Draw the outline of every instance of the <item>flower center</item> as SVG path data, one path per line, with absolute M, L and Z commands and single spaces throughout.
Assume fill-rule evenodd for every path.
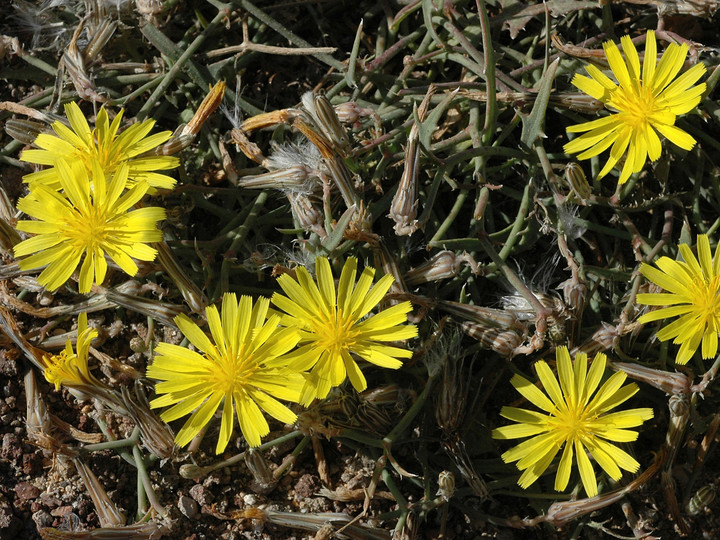
M 211 355 L 204 355 L 208 360 L 213 363 L 213 368 L 208 370 L 207 383 L 213 387 L 214 392 L 225 394 L 237 392 L 243 393 L 248 386 L 253 386 L 250 382 L 258 368 L 257 363 L 253 357 L 252 352 L 248 351 L 244 343 L 237 352 L 229 348 L 226 353 L 218 358 Z
M 75 354 L 70 355 L 64 350 L 56 355 L 48 355 L 43 359 L 45 364 L 44 375 L 47 381 L 52 384 L 58 389 L 61 384 L 69 380 L 73 382 L 81 382 L 79 377 L 76 372 L 77 370 L 73 369 L 73 364 L 77 357 Z
M 693 305 L 697 306 L 698 310 L 705 324 L 711 324 L 716 318 L 720 317 L 720 275 L 716 275 L 708 281 L 700 278 L 696 284 L 695 293 L 693 300 Z
M 92 164 L 93 160 L 97 160 L 101 166 L 102 170 L 111 175 L 117 168 L 119 160 L 116 150 L 111 155 L 112 145 L 110 144 L 113 140 L 97 140 L 97 132 L 93 132 L 93 144 L 88 148 L 78 147 L 75 151 L 75 158 L 81 161 L 88 172 L 92 172 Z
M 563 440 L 570 442 L 587 438 L 593 436 L 592 430 L 587 427 L 591 420 L 584 409 L 570 406 L 564 410 L 556 408 L 554 415 L 547 420 L 552 425 L 552 430 L 563 434 Z
M 355 323 L 354 317 L 351 316 L 345 317 L 341 308 L 336 310 L 330 317 L 316 323 L 315 327 L 315 331 L 319 338 L 317 341 L 318 345 L 324 349 L 330 351 L 334 354 L 339 354 L 344 350 L 349 350 L 355 343 L 357 336 L 357 332 L 353 330 Z
M 110 227 L 109 226 L 107 213 L 104 208 L 99 208 L 89 203 L 85 208 L 74 209 L 72 218 L 61 231 L 72 241 L 74 248 L 90 250 L 100 247 L 106 244 Z
M 619 111 L 622 118 L 623 123 L 630 126 L 635 129 L 640 128 L 644 129 L 649 122 L 652 115 L 656 113 L 658 109 L 656 100 L 651 89 L 640 84 L 632 89 L 626 89 L 620 86 L 615 92 L 608 104 Z

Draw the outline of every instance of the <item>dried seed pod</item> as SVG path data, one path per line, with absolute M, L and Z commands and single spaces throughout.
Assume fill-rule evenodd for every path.
M 668 452 L 668 459 L 667 463 L 673 463 L 676 454 L 682 444 L 683 437 L 690 417 L 690 402 L 687 395 L 678 394 L 670 396 L 668 404 L 670 412 L 670 421 L 665 441 L 665 447 Z
M 689 515 L 696 516 L 704 512 L 714 501 L 716 497 L 716 491 L 713 485 L 707 485 L 700 488 L 688 502 L 686 506 L 686 509 Z
M 248 139 L 246 132 L 238 128 L 231 129 L 231 138 L 233 143 L 237 145 L 246 157 L 257 163 L 262 164 L 266 159 L 259 147 Z
M 350 154 L 351 149 L 348 137 L 341 123 L 335 110 L 327 98 L 321 94 L 315 95 L 311 92 L 307 92 L 301 97 L 302 105 L 312 121 L 324 136 L 333 146 L 341 156 L 346 157 Z
M 455 316 L 467 320 L 471 322 L 480 324 L 487 328 L 494 328 L 502 330 L 513 330 L 522 333 L 527 333 L 527 326 L 519 320 L 515 313 L 507 311 L 457 302 L 440 300 L 436 302 L 437 307 Z
M 407 287 L 404 280 L 404 276 L 401 274 L 397 260 L 395 256 L 388 248 L 386 243 L 380 236 L 373 246 L 375 254 L 376 266 L 380 266 L 385 274 L 389 274 L 393 276 L 394 280 L 389 290 L 389 294 L 401 294 L 407 292 Z M 383 302 L 393 306 L 401 301 L 397 299 L 389 299 Z
M 405 280 L 408 286 L 412 286 L 419 285 L 426 282 L 437 281 L 454 277 L 459 273 L 459 266 L 455 252 L 448 250 L 443 250 L 436 254 L 427 261 L 405 273 Z
M 592 194 L 591 188 L 588 182 L 583 169 L 577 162 L 570 162 L 566 165 L 564 177 L 566 181 L 579 200 L 584 203 Z
M 208 92 L 193 116 L 183 130 L 181 135 L 187 135 L 196 136 L 204 124 L 213 112 L 219 107 L 222 102 L 226 88 L 226 82 L 220 81 L 214 85 L 210 85 Z
M 449 250 L 443 250 L 436 254 L 427 261 L 405 273 L 405 280 L 408 286 L 413 286 L 432 281 L 438 281 L 444 279 L 449 279 L 458 275 L 461 269 L 464 264 L 470 266 L 473 274 L 478 275 L 482 273 L 482 270 L 472 257 L 466 252 L 459 254 Z
M 130 395 L 130 391 L 125 387 L 121 388 L 124 404 L 128 415 L 140 430 L 140 439 L 143 445 L 154 455 L 162 459 L 168 459 L 175 454 L 176 447 L 172 430 L 168 425 L 161 421 L 159 417 L 151 411 L 141 384 L 136 381 L 135 392 L 135 399 Z
M 411 235 L 418 229 L 419 225 L 416 219 L 418 202 L 417 196 L 420 152 L 418 147 L 419 139 L 419 129 L 416 122 L 412 124 L 405 153 L 404 169 L 395 194 L 393 198 L 388 216 L 395 222 L 394 230 L 397 236 Z
M 302 111 L 299 109 L 289 108 L 260 114 L 249 118 L 243 121 L 239 129 L 246 134 L 256 130 L 270 127 L 274 127 L 280 124 L 291 124 L 294 120 L 302 115 Z
M 117 22 L 106 19 L 100 23 L 85 49 L 81 52 L 77 46 L 77 42 L 84 27 L 85 20 L 81 20 L 74 32 L 71 40 L 64 52 L 60 62 L 61 66 L 68 74 L 79 96 L 90 101 L 104 102 L 107 98 L 97 93 L 97 89 L 88 72 L 88 66 L 94 62 L 97 56 L 112 36 L 117 27 Z
M 180 477 L 187 479 L 198 479 L 203 477 L 211 472 L 215 470 L 215 469 L 212 465 L 203 467 L 193 464 L 185 464 L 180 467 L 179 471 Z
M 502 356 L 509 359 L 516 355 L 516 351 L 523 343 L 525 339 L 526 333 L 520 334 L 516 331 L 511 330 L 505 331 L 493 327 L 489 327 L 483 323 L 477 323 L 466 321 L 461 324 L 461 327 L 465 333 L 480 342 L 483 347 L 493 350 Z
M 93 30 L 92 37 L 83 51 L 83 60 L 87 66 L 97 62 L 97 58 L 116 30 L 117 28 L 117 21 L 103 18 Z
M 103 485 L 89 467 L 78 457 L 72 460 L 74 465 L 94 504 L 99 521 L 102 527 L 111 528 L 124 526 L 126 522 L 126 517 L 110 499 Z
M 588 288 L 586 283 L 572 277 L 562 283 L 556 288 L 561 291 L 562 291 L 565 305 L 571 312 L 573 317 L 576 319 L 580 318 L 584 310 L 587 297 Z
M 537 315 L 534 307 L 525 297 L 518 293 L 503 296 L 501 300 L 505 311 L 515 314 L 520 321 L 532 321 L 536 319 Z M 558 317 L 566 311 L 566 309 L 562 301 L 555 296 L 549 295 L 532 289 L 532 293 L 542 306 L 551 310 L 554 315 Z
M 455 477 L 451 471 L 444 470 L 439 473 L 438 480 L 438 487 L 437 495 L 443 499 L 446 502 L 450 500 L 454 494 L 455 490 Z
M 339 120 L 343 123 L 357 124 L 362 117 L 369 117 L 371 118 L 376 137 L 380 136 L 382 132 L 382 120 L 374 109 L 361 107 L 356 103 L 351 101 L 337 105 L 334 108 Z
M 603 321 L 600 328 L 587 340 L 579 346 L 572 350 L 572 354 L 579 352 L 584 352 L 590 356 L 600 352 L 611 350 L 615 348 L 620 338 L 626 334 L 631 332 L 638 328 L 638 323 L 612 325 Z
M 43 123 L 22 119 L 16 119 L 8 119 L 5 123 L 4 130 L 10 137 L 23 144 L 28 145 L 33 143 L 39 134 L 45 130 L 47 126 Z
M 562 93 L 554 94 L 550 97 L 550 102 L 556 105 L 568 108 L 568 109 L 589 114 L 596 114 L 603 110 L 604 106 L 602 102 L 586 94 L 579 92 L 566 92 Z
M 293 217 L 302 228 L 309 232 L 315 232 L 322 240 L 328 236 L 324 226 L 324 216 L 321 210 L 313 203 L 311 198 L 302 193 L 288 191 L 286 195 L 290 204 L 291 210 Z
M 161 525 L 155 520 L 149 521 L 127 526 L 115 527 L 103 527 L 87 531 L 71 531 L 56 529 L 51 527 L 47 527 L 40 529 L 40 535 L 43 540 L 116 540 L 120 538 L 124 540 L 152 540 L 160 538 L 169 532 L 167 528 Z
M 180 264 L 170 248 L 165 241 L 154 244 L 157 251 L 157 259 L 159 263 L 165 270 L 170 278 L 182 295 L 184 299 L 192 310 L 196 313 L 203 313 L 205 309 L 209 304 L 209 300 L 206 296 L 188 275 L 184 269 Z
M 353 208 L 360 209 L 362 205 L 362 200 L 354 184 L 352 174 L 343 160 L 333 148 L 331 144 L 324 135 L 320 133 L 311 125 L 302 118 L 296 118 L 292 125 L 306 137 L 310 142 L 316 146 L 322 157 L 324 163 L 335 183 L 345 203 L 347 208 Z
M 614 369 L 623 371 L 632 379 L 643 382 L 674 396 L 679 395 L 689 395 L 691 392 L 690 387 L 692 380 L 686 374 L 679 372 L 669 372 L 662 370 L 657 370 L 633 363 L 625 363 L 615 362 L 610 365 Z M 672 407 L 676 409 L 680 406 L 673 401 Z
M 237 182 L 237 186 L 247 189 L 272 189 L 285 190 L 290 189 L 307 191 L 308 179 L 312 172 L 304 164 L 279 170 L 273 170 L 269 172 L 256 175 L 246 175 L 238 178 Z
M 261 452 L 251 448 L 245 454 L 245 461 L 248 468 L 252 473 L 254 478 L 251 488 L 255 493 L 262 494 L 266 494 L 272 491 L 276 487 L 277 483 Z
M 34 371 L 30 369 L 24 378 L 24 384 L 27 404 L 26 415 L 26 432 L 30 441 L 47 451 L 48 455 L 61 453 L 62 443 L 52 435 L 52 423 L 51 416 L 43 399 L 37 384 Z
M 187 124 L 181 125 L 165 143 L 148 152 L 149 155 L 169 156 L 178 153 L 188 147 L 195 139 L 201 128 L 210 116 L 221 104 L 224 94 L 226 86 L 225 82 L 221 81 L 216 84 L 210 86 L 207 94 L 191 119 Z

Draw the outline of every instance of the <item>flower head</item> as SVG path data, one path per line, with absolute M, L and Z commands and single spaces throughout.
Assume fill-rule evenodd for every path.
M 84 255 L 79 278 L 79 292 L 89 292 L 93 283 L 103 283 L 107 270 L 106 253 L 126 274 L 135 275 L 139 269 L 132 258 L 145 261 L 153 260 L 157 251 L 145 244 L 160 241 L 163 235 L 157 228 L 156 223 L 166 217 L 163 208 L 147 207 L 129 211 L 147 192 L 148 186 L 146 182 L 137 183 L 123 194 L 128 182 L 128 164 L 123 164 L 118 168 L 111 180 L 107 179 L 98 162 L 94 161 L 92 167 L 92 185 L 85 170 L 78 172 L 62 159 L 55 164 L 63 191 L 59 192 L 39 184 L 25 197 L 18 202 L 17 208 L 38 221 L 18 221 L 16 229 L 37 235 L 16 245 L 14 251 L 16 257 L 31 255 L 18 263 L 22 270 L 47 266 L 37 279 L 41 284 L 52 290 L 59 288 L 73 274 Z
M 690 150 L 696 142 L 694 138 L 674 125 L 677 116 L 688 112 L 697 106 L 706 88 L 706 83 L 693 86 L 706 71 L 705 65 L 697 64 L 675 79 L 682 68 L 688 52 L 688 45 L 671 43 L 657 63 L 655 33 L 648 30 L 642 72 L 637 51 L 629 36 L 624 36 L 621 41 L 625 55 L 624 61 L 615 43 L 607 41 L 603 45 L 608 62 L 617 84 L 593 65 L 585 66 L 590 78 L 576 73 L 572 82 L 577 88 L 602 102 L 611 111 L 611 115 L 567 128 L 570 133 L 587 132 L 563 146 L 564 151 L 571 154 L 580 152 L 578 159 L 589 159 L 610 148 L 610 157 L 598 175 L 601 179 L 616 165 L 627 150 L 627 155 L 620 174 L 619 183 L 624 183 L 632 173 L 640 172 L 648 156 L 653 162 L 661 156 L 661 143 L 658 133 L 685 150 Z
M 57 136 L 44 133 L 38 134 L 34 144 L 40 148 L 23 151 L 21 160 L 32 163 L 52 166 L 47 169 L 26 175 L 23 180 L 31 185 L 31 189 L 40 184 L 45 185 L 52 189 L 59 189 L 61 185 L 56 163 L 60 158 L 66 160 L 80 176 L 83 168 L 86 175 L 92 173 L 94 163 L 99 163 L 101 169 L 108 175 L 112 175 L 124 164 L 128 164 L 128 187 L 138 182 L 147 182 L 151 187 L 170 189 L 175 185 L 175 179 L 153 171 L 173 169 L 179 165 L 178 158 L 170 156 L 142 156 L 171 138 L 171 131 L 166 131 L 147 136 L 155 124 L 154 120 L 148 119 L 130 126 L 118 136 L 118 132 L 123 111 L 118 112 L 111 124 L 104 106 L 98 114 L 95 129 L 91 130 L 77 103 L 67 103 L 64 109 L 72 130 L 59 120 L 51 125 Z
M 78 319 L 77 341 L 76 352 L 73 352 L 72 342 L 67 340 L 65 349 L 56 355 L 46 355 L 40 360 L 44 367 L 44 375 L 47 381 L 54 385 L 57 391 L 61 385 L 71 388 L 80 388 L 88 386 L 102 386 L 90 372 L 88 366 L 89 349 L 92 341 L 98 334 L 97 330 L 87 325 L 87 314 L 83 312 Z
M 356 285 L 357 259 L 349 258 L 345 263 L 336 289 L 328 259 L 320 256 L 316 261 L 317 285 L 304 267 L 297 268 L 297 281 L 287 274 L 280 276 L 277 281 L 287 296 L 275 292 L 271 302 L 287 314 L 283 319 L 283 324 L 300 328 L 300 346 L 292 355 L 296 368 L 302 371 L 312 368 L 303 392 L 301 403 L 308 404 L 314 399 L 326 397 L 332 387 L 338 386 L 348 377 L 357 392 L 365 390 L 368 384 L 353 355 L 382 367 L 397 369 L 403 364 L 400 359 L 412 357 L 411 351 L 382 343 L 408 339 L 417 336 L 417 327 L 406 324 L 407 314 L 412 308 L 410 302 L 404 302 L 391 307 L 369 318 L 365 318 L 382 299 L 394 281 L 392 275 L 385 275 L 371 288 L 375 269 L 365 267 Z
M 85 399 L 88 395 L 99 400 L 112 409 L 122 414 L 127 414 L 121 394 L 96 378 L 89 370 L 88 362 L 91 343 L 98 335 L 97 330 L 88 326 L 87 314 L 83 312 L 78 316 L 77 342 L 75 351 L 73 351 L 72 341 L 68 339 L 64 350 L 57 354 L 43 354 L 39 361 L 47 381 L 54 385 L 56 390 L 63 386 L 79 399 Z
M 524 397 L 543 412 L 503 406 L 500 415 L 518 423 L 494 429 L 491 436 L 497 439 L 531 438 L 501 455 L 504 463 L 517 462 L 517 468 L 523 471 L 518 482 L 521 487 L 527 488 L 541 476 L 564 445 L 554 485 L 555 490 L 561 491 L 567 488 L 574 456 L 584 488 L 589 497 L 597 496 L 597 480 L 588 452 L 612 479 L 617 480 L 621 477 L 621 469 L 636 473 L 639 463 L 627 453 L 608 441 L 627 442 L 636 440 L 637 432 L 625 429 L 638 426 L 654 416 L 651 408 L 633 409 L 606 414 L 635 394 L 639 389 L 634 383 L 621 387 L 626 378 L 625 372 L 615 372 L 596 392 L 606 368 L 606 356 L 601 353 L 597 354 L 588 371 L 586 353 L 579 353 L 573 362 L 566 347 L 555 349 L 559 382 L 545 361 L 536 362 L 536 369 L 547 395 L 522 376 L 516 374 L 510 382 Z
M 269 300 L 260 297 L 254 305 L 250 297 L 243 295 L 238 303 L 235 294 L 224 294 L 221 315 L 215 306 L 207 307 L 206 314 L 213 341 L 184 314 L 175 318 L 178 327 L 199 352 L 162 342 L 156 349 L 157 355 L 147 371 L 148 377 L 164 381 L 156 384 L 156 392 L 162 395 L 151 402 L 151 408 L 173 406 L 161 414 L 162 420 L 169 422 L 193 412 L 176 436 L 175 441 L 180 447 L 188 444 L 209 421 L 218 408 L 223 402 L 221 429 L 215 452 L 220 453 L 226 448 L 233 430 L 234 418 L 233 407 L 236 412 L 242 433 L 250 446 L 258 446 L 270 429 L 260 409 L 282 422 L 293 423 L 297 416 L 277 399 L 295 402 L 299 400 L 304 380 L 301 374 L 288 368 L 283 356 L 297 344 L 299 337 L 296 329 L 278 327 L 281 316 L 276 314 L 267 317 Z
M 667 291 L 663 293 L 646 293 L 637 295 L 637 301 L 643 304 L 666 307 L 644 314 L 638 320 L 643 323 L 666 319 L 679 316 L 679 318 L 658 331 L 657 338 L 663 341 L 673 339 L 673 343 L 681 345 L 676 360 L 678 364 L 686 364 L 693 355 L 702 341 L 702 357 L 706 359 L 714 357 L 718 349 L 718 335 L 720 331 L 720 251 L 720 244 L 716 249 L 714 257 L 711 256 L 710 244 L 707 235 L 699 235 L 697 239 L 698 249 L 697 259 L 687 244 L 680 244 L 679 249 L 684 261 L 678 261 L 662 256 L 656 263 L 658 268 L 642 263 L 641 272 L 646 278 Z

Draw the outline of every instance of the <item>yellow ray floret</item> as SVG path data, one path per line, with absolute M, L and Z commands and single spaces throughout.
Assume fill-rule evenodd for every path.
M 71 388 L 85 388 L 95 386 L 99 388 L 100 384 L 90 372 L 88 366 L 89 349 L 92 341 L 98 334 L 96 329 L 87 326 L 87 313 L 81 313 L 78 319 L 77 342 L 75 353 L 71 341 L 67 341 L 65 349 L 56 355 L 45 355 L 41 361 L 44 367 L 44 375 L 47 381 L 54 385 L 57 391 L 61 385 Z
M 280 315 L 268 316 L 269 299 L 259 298 L 254 305 L 250 297 L 243 295 L 238 303 L 235 295 L 227 293 L 223 297 L 221 314 L 214 305 L 207 308 L 206 312 L 211 338 L 184 314 L 175 318 L 179 328 L 198 352 L 167 343 L 160 343 L 156 350 L 157 354 L 147 372 L 148 377 L 162 381 L 156 385 L 156 391 L 160 396 L 151 402 L 152 408 L 172 406 L 161 414 L 162 420 L 169 422 L 192 413 L 176 436 L 176 443 L 181 446 L 187 445 L 209 421 L 222 403 L 222 418 L 216 453 L 224 451 L 231 437 L 236 412 L 242 434 L 250 446 L 260 446 L 261 438 L 270 432 L 262 411 L 283 422 L 293 423 L 297 416 L 277 399 L 298 403 L 304 379 L 298 371 L 288 368 L 285 356 L 297 343 L 299 338 L 298 329 L 279 327 Z
M 682 149 L 691 150 L 696 141 L 692 136 L 674 126 L 677 116 L 687 113 L 698 105 L 706 87 L 705 83 L 693 86 L 706 72 L 705 65 L 697 64 L 675 79 L 682 68 L 688 52 L 688 45 L 670 44 L 658 63 L 656 39 L 653 31 L 648 30 L 642 71 L 636 48 L 628 35 L 621 39 L 625 60 L 613 41 L 605 42 L 603 46 L 609 64 L 617 83 L 593 65 L 587 65 L 586 70 L 590 78 L 576 73 L 572 82 L 577 88 L 603 103 L 610 112 L 608 116 L 567 128 L 568 133 L 584 133 L 564 146 L 564 152 L 572 154 L 578 153 L 578 159 L 588 159 L 610 149 L 609 159 L 597 177 L 602 178 L 625 157 L 618 183 L 624 183 L 632 173 L 639 172 L 648 158 L 653 162 L 659 158 L 662 150 L 660 136 L 663 136 Z
M 592 498 L 598 492 L 596 475 L 588 455 L 592 457 L 613 480 L 621 478 L 621 469 L 636 473 L 640 465 L 629 454 L 611 442 L 631 442 L 637 438 L 637 432 L 626 429 L 638 426 L 654 416 L 651 408 L 641 408 L 609 413 L 639 390 L 634 383 L 622 387 L 627 375 L 622 372 L 615 373 L 600 386 L 606 367 L 606 355 L 598 353 L 588 370 L 586 353 L 579 353 L 573 362 L 566 347 L 559 347 L 556 351 L 557 379 L 545 361 L 536 362 L 536 371 L 546 393 L 520 375 L 515 375 L 510 382 L 521 395 L 543 412 L 505 406 L 501 411 L 501 416 L 517 423 L 492 430 L 492 437 L 498 439 L 512 439 L 532 437 L 502 454 L 502 458 L 506 463 L 517 462 L 517 468 L 523 472 L 518 482 L 521 487 L 527 488 L 540 478 L 562 448 L 554 486 L 557 491 L 566 490 L 574 460 L 577 464 L 581 481 L 587 495 Z
M 673 339 L 674 344 L 681 344 L 675 361 L 680 364 L 686 364 L 702 343 L 701 352 L 703 359 L 713 358 L 717 354 L 720 329 L 720 253 L 717 246 L 713 258 L 709 240 L 706 235 L 698 235 L 697 240 L 697 259 L 687 244 L 682 244 L 678 247 L 684 261 L 677 261 L 663 256 L 656 262 L 657 268 L 643 263 L 640 271 L 646 278 L 664 289 L 666 293 L 645 293 L 637 295 L 637 303 L 666 307 L 644 314 L 639 318 L 639 322 L 645 323 L 679 317 L 658 332 L 657 337 L 662 341 Z
M 358 392 L 367 389 L 367 382 L 356 361 L 355 356 L 382 367 L 397 369 L 402 365 L 401 359 L 412 357 L 412 351 L 386 343 L 417 337 L 417 327 L 407 324 L 407 313 L 413 308 L 409 302 L 400 303 L 366 319 L 366 317 L 384 297 L 393 282 L 392 275 L 385 275 L 373 286 L 374 269 L 366 266 L 356 284 L 357 260 L 351 257 L 345 263 L 336 289 L 328 259 L 320 256 L 316 260 L 317 284 L 304 267 L 297 268 L 297 281 L 287 274 L 279 277 L 278 282 L 287 296 L 277 293 L 272 296 L 272 303 L 287 314 L 281 323 L 300 329 L 299 349 L 292 354 L 296 367 L 301 370 L 311 369 L 300 403 L 309 404 L 313 399 L 326 397 L 332 387 L 339 386 L 347 377 Z
M 41 171 L 26 175 L 23 180 L 30 184 L 31 191 L 37 185 L 43 185 L 56 190 L 61 187 L 55 162 L 61 159 L 66 160 L 80 176 L 85 169 L 85 174 L 91 174 L 93 163 L 99 163 L 101 169 L 107 174 L 113 175 L 121 165 L 126 164 L 128 168 L 128 188 L 138 182 L 145 182 L 153 188 L 171 189 L 176 184 L 173 178 L 154 171 L 174 169 L 180 164 L 177 157 L 145 155 L 169 139 L 172 135 L 170 130 L 147 136 L 156 122 L 150 119 L 137 123 L 118 133 L 123 111 L 119 112 L 111 124 L 104 106 L 98 114 L 95 129 L 91 130 L 77 103 L 67 103 L 65 109 L 70 128 L 60 121 L 53 123 L 52 128 L 57 136 L 45 133 L 39 134 L 34 143 L 38 148 L 24 151 L 20 160 L 50 167 Z
M 68 280 L 82 260 L 79 278 L 79 292 L 89 292 L 93 283 L 103 283 L 107 269 L 106 254 L 127 274 L 134 276 L 139 269 L 133 259 L 152 262 L 157 251 L 146 244 L 160 241 L 163 236 L 156 223 L 165 218 L 165 210 L 154 206 L 130 210 L 146 194 L 148 187 L 146 182 L 137 183 L 127 191 L 128 164 L 121 165 L 111 179 L 106 178 L 98 162 L 93 162 L 92 182 L 84 170 L 78 172 L 62 159 L 55 164 L 63 191 L 59 192 L 40 184 L 18 203 L 18 209 L 38 221 L 19 221 L 16 229 L 36 235 L 14 246 L 15 257 L 26 257 L 18 262 L 22 270 L 46 267 L 38 277 L 39 283 L 51 290 L 56 290 Z

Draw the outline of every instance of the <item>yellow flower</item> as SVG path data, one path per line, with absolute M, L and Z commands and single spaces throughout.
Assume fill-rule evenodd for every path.
M 166 217 L 163 208 L 150 207 L 129 211 L 147 193 L 148 185 L 144 182 L 138 183 L 123 194 L 128 180 L 128 164 L 120 165 L 111 181 L 107 180 L 97 161 L 93 162 L 92 185 L 83 169 L 80 176 L 62 159 L 56 165 L 63 192 L 56 191 L 40 184 L 18 203 L 18 209 L 38 221 L 18 221 L 16 229 L 37 235 L 16 245 L 14 251 L 16 257 L 34 254 L 18 262 L 22 270 L 47 266 L 38 277 L 39 283 L 52 290 L 59 288 L 73 273 L 84 256 L 79 278 L 79 292 L 89 292 L 93 283 L 103 283 L 107 270 L 106 253 L 126 274 L 135 275 L 139 269 L 132 258 L 145 261 L 153 261 L 157 250 L 145 244 L 160 241 L 163 235 L 157 228 L 156 223 Z
M 641 170 L 647 158 L 654 162 L 661 156 L 661 142 L 657 132 L 685 150 L 692 149 L 696 141 L 692 136 L 674 126 L 677 116 L 688 112 L 697 106 L 706 88 L 706 83 L 692 86 L 706 71 L 705 65 L 697 64 L 673 81 L 682 68 L 688 52 L 688 45 L 670 44 L 657 64 L 655 33 L 648 30 L 644 58 L 641 71 L 638 53 L 629 36 L 624 36 L 621 41 L 625 55 L 624 61 L 615 43 L 607 41 L 603 45 L 608 62 L 618 85 L 593 65 L 585 66 L 590 78 L 576 73 L 572 82 L 577 88 L 602 102 L 611 111 L 611 115 L 567 128 L 568 133 L 588 132 L 564 145 L 564 151 L 571 154 L 580 152 L 578 159 L 588 159 L 598 155 L 610 147 L 610 157 L 597 177 L 602 178 L 619 162 L 627 149 L 627 155 L 620 174 L 619 183 L 624 183 L 631 174 Z
M 196 352 L 176 345 L 161 342 L 156 349 L 157 355 L 147 371 L 148 377 L 164 381 L 156 384 L 156 392 L 163 395 L 150 402 L 152 408 L 174 405 L 161 414 L 162 420 L 169 422 L 193 412 L 176 436 L 175 441 L 180 447 L 188 444 L 210 420 L 223 401 L 221 428 L 216 450 L 219 455 L 226 447 L 233 431 L 233 404 L 236 411 L 242 433 L 250 446 L 258 446 L 263 436 L 269 433 L 269 427 L 260 409 L 282 422 L 293 423 L 297 416 L 277 399 L 295 402 L 299 400 L 304 380 L 301 374 L 288 368 L 283 356 L 297 344 L 299 337 L 296 329 L 278 327 L 281 315 L 275 314 L 266 319 L 270 300 L 259 298 L 254 306 L 251 297 L 242 296 L 238 303 L 235 294 L 228 293 L 223 296 L 221 316 L 215 306 L 207 307 L 206 314 L 214 344 L 203 331 L 185 315 L 176 316 L 175 321 L 181 331 L 200 352 Z
M 44 375 L 47 381 L 54 385 L 57 391 L 61 385 L 69 388 L 82 389 L 88 386 L 95 386 L 100 387 L 104 386 L 90 373 L 88 366 L 89 349 L 92 341 L 98 334 L 97 330 L 87 325 L 87 313 L 81 313 L 78 319 L 76 354 L 73 350 L 71 340 L 67 340 L 65 349 L 56 355 L 46 355 L 42 357 L 41 362 L 44 367 Z
M 171 131 L 165 131 L 147 137 L 155 122 L 152 118 L 132 125 L 117 135 L 123 111 L 119 112 L 111 124 L 104 106 L 97 115 L 95 130 L 91 130 L 77 103 L 67 103 L 64 108 L 72 130 L 62 122 L 56 121 L 51 126 L 57 136 L 43 133 L 38 135 L 34 143 L 40 149 L 32 149 L 24 151 L 21 156 L 22 161 L 43 165 L 51 165 L 48 169 L 26 175 L 23 180 L 30 184 L 31 191 L 37 185 L 42 184 L 54 189 L 60 189 L 60 180 L 55 164 L 57 160 L 63 159 L 70 163 L 78 174 L 83 167 L 88 175 L 92 172 L 93 163 L 98 162 L 105 173 L 111 175 L 124 163 L 128 164 L 128 187 L 138 182 L 147 182 L 151 187 L 168 189 L 173 188 L 176 182 L 172 177 L 152 171 L 174 169 L 180 164 L 178 158 L 169 156 L 142 156 L 171 138 Z
M 674 338 L 673 344 L 681 344 L 676 360 L 677 364 L 686 364 L 702 342 L 702 358 L 709 359 L 716 355 L 718 348 L 718 336 L 720 329 L 720 244 L 716 249 L 714 257 L 711 256 L 710 244 L 707 235 L 699 235 L 697 239 L 698 247 L 698 259 L 694 256 L 689 246 L 685 244 L 678 246 L 684 261 L 678 261 L 662 256 L 656 263 L 658 268 L 642 263 L 641 272 L 646 278 L 667 291 L 666 293 L 653 293 L 637 294 L 637 302 L 654 306 L 669 306 L 642 315 L 638 320 L 643 323 L 666 319 L 678 316 L 680 317 L 657 332 L 657 338 L 664 341 Z
M 511 439 L 533 437 L 501 455 L 505 463 L 517 462 L 518 470 L 524 471 L 518 482 L 523 489 L 527 488 L 541 476 L 564 445 L 554 485 L 556 491 L 563 491 L 568 485 L 574 455 L 583 485 L 588 497 L 597 496 L 597 481 L 588 452 L 612 479 L 617 480 L 621 477 L 621 469 L 636 473 L 639 463 L 627 453 L 608 441 L 627 442 L 636 440 L 637 432 L 624 429 L 638 426 L 654 416 L 651 408 L 633 409 L 606 414 L 639 391 L 635 383 L 622 387 L 627 375 L 623 372 L 616 372 L 596 391 L 606 369 L 606 355 L 598 353 L 587 372 L 587 354 L 579 353 L 573 363 L 566 347 L 560 347 L 555 351 L 560 384 L 546 362 L 540 361 L 534 364 L 547 395 L 522 376 L 515 375 L 510 382 L 524 397 L 544 412 L 505 406 L 501 411 L 501 416 L 518 423 L 494 429 L 491 436 L 497 439 Z
M 338 386 L 348 377 L 357 392 L 365 390 L 367 383 L 353 356 L 357 356 L 375 365 L 397 370 L 402 364 L 401 358 L 411 358 L 412 351 L 382 343 L 408 339 L 417 336 L 417 327 L 401 324 L 408 320 L 406 315 L 412 308 L 410 302 L 404 302 L 389 308 L 369 318 L 364 318 L 383 298 L 394 281 L 392 275 L 385 275 L 371 288 L 375 269 L 366 267 L 355 285 L 357 259 L 349 258 L 344 265 L 336 291 L 331 268 L 327 258 L 319 256 L 316 260 L 317 285 L 303 266 L 297 269 L 297 281 L 287 274 L 280 276 L 277 281 L 288 297 L 275 293 L 272 298 L 272 303 L 287 313 L 282 323 L 301 329 L 299 349 L 292 354 L 295 367 L 302 371 L 312 368 L 303 392 L 301 403 L 307 406 L 313 399 L 326 397 L 332 387 Z
M 85 399 L 89 396 L 99 400 L 112 409 L 126 415 L 125 403 L 120 393 L 98 380 L 90 371 L 88 365 L 89 352 L 92 340 L 96 338 L 98 334 L 97 330 L 87 325 L 87 313 L 81 313 L 78 318 L 77 341 L 75 353 L 73 350 L 72 341 L 68 339 L 64 350 L 55 355 L 45 354 L 40 360 L 46 380 L 55 386 L 56 391 L 63 386 L 79 399 Z

